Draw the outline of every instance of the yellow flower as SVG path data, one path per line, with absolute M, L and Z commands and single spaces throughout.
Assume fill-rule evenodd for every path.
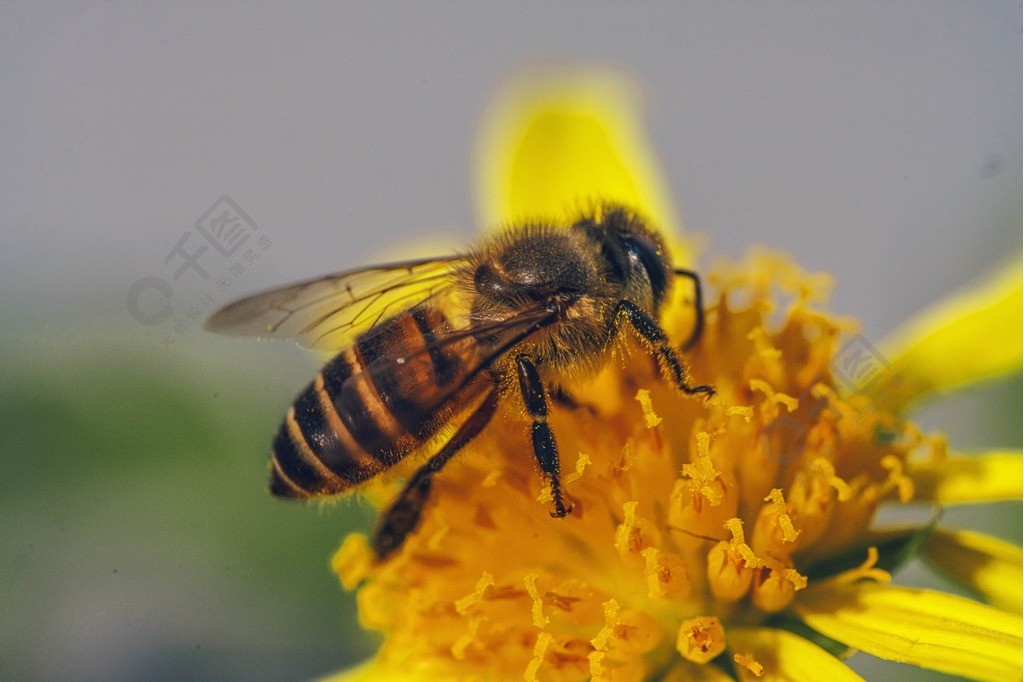
M 803 271 L 779 254 L 758 248 L 744 259 L 702 271 L 716 296 L 709 301 L 702 340 L 686 355 L 696 383 L 713 384 L 718 394 L 708 402 L 684 397 L 666 383 L 638 348 L 577 389 L 583 408 L 553 410 L 552 421 L 562 452 L 565 489 L 576 510 L 563 520 L 549 518 L 550 495 L 536 471 L 520 407 L 508 400 L 493 423 L 437 479 L 421 526 L 388 561 L 376 563 L 364 535 L 348 536 L 332 563 L 346 589 L 356 589 L 362 625 L 385 634 L 375 659 L 338 679 L 568 680 L 859 679 L 841 660 L 852 650 L 981 680 L 1021 678 L 1021 549 L 977 533 L 926 527 L 873 527 L 874 516 L 884 505 L 953 504 L 1021 497 L 1021 454 L 1004 451 L 971 456 L 949 451 L 943 436 L 924 433 L 905 418 L 908 407 L 928 396 L 1021 367 L 1021 275 L 1018 263 L 977 291 L 937 308 L 875 350 L 848 336 L 854 325 L 822 310 L 829 277 Z M 488 224 L 563 214 L 598 198 L 641 208 L 671 239 L 679 227 L 632 104 L 637 95 L 618 77 L 597 71 L 523 76 L 507 86 L 484 124 L 480 169 L 481 218 Z M 944 593 L 891 585 L 889 570 L 920 552 L 987 600 L 987 604 Z M 692 308 L 680 288 L 662 321 L 670 335 L 682 340 L 693 325 Z M 677 261 L 692 252 L 675 236 Z

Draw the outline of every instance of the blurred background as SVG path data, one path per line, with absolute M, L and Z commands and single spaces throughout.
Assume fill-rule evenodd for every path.
M 860 318 L 867 339 L 877 341 L 908 317 L 1008 259 L 1021 258 L 1021 8 L 1018 2 L 927 2 L 652 3 L 639 6 L 605 2 L 252 4 L 6 3 L 0 6 L 0 534 L 0 676 L 4 679 L 304 679 L 345 667 L 370 655 L 378 640 L 358 628 L 353 601 L 329 571 L 329 558 L 349 529 L 368 529 L 373 511 L 358 501 L 309 507 L 272 500 L 264 489 L 269 441 L 292 398 L 314 373 L 319 359 L 291 345 L 230 340 L 201 332 L 201 319 L 213 308 L 258 289 L 387 257 L 400 242 L 441 234 L 455 246 L 477 235 L 471 192 L 471 146 L 480 113 L 502 78 L 518 66 L 547 58 L 608 64 L 631 72 L 646 89 L 650 133 L 689 230 L 704 235 L 704 265 L 717 255 L 739 256 L 753 243 L 787 250 L 806 268 L 835 274 L 833 310 Z M 1016 380 L 980 387 L 916 415 L 927 428 L 945 430 L 957 449 L 1020 445 L 1021 389 Z M 946 515 L 949 525 L 971 525 L 1020 542 L 1021 505 L 1006 504 Z M 243 230 L 212 244 L 201 235 L 227 215 Z M 858 659 L 857 668 L 870 678 L 894 672 Z M 916 566 L 903 579 L 927 585 L 935 576 Z M 903 679 L 939 679 L 939 675 L 898 667 Z

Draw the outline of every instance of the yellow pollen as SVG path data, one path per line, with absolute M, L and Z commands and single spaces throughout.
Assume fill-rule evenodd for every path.
M 720 504 L 724 496 L 724 491 L 721 485 L 713 485 L 720 476 L 720 472 L 716 470 L 709 456 L 710 433 L 701 432 L 696 435 L 698 450 L 696 461 L 682 465 L 682 474 L 691 480 L 691 489 L 706 498 L 713 507 Z
M 904 503 L 909 502 L 913 497 L 914 490 L 913 481 L 903 473 L 903 464 L 901 460 L 893 455 L 886 455 L 881 460 L 881 465 L 889 471 L 889 476 L 886 482 L 886 490 L 896 488 L 899 500 Z
M 678 652 L 686 659 L 699 664 L 704 664 L 718 656 L 725 648 L 725 638 L 724 629 L 717 618 L 708 616 L 700 616 L 683 622 L 678 632 L 676 647 Z
M 650 392 L 646 389 L 639 389 L 634 398 L 640 403 L 644 416 L 646 428 L 653 429 L 662 423 L 662 419 L 654 412 L 650 395 Z
M 756 390 L 764 394 L 767 399 L 766 403 L 773 408 L 766 410 L 770 418 L 775 418 L 778 413 L 777 404 L 785 407 L 788 413 L 792 413 L 797 409 L 799 402 L 797 398 L 788 395 L 780 392 L 776 392 L 766 381 L 759 379 L 751 379 L 748 384 L 752 390 Z
M 599 677 L 601 673 L 601 666 L 604 654 L 607 650 L 609 640 L 614 633 L 618 622 L 617 618 L 620 606 L 616 599 L 610 599 L 602 604 L 604 616 L 604 626 L 590 642 L 595 650 L 589 657 L 593 677 Z M 597 671 L 593 670 L 597 666 Z M 593 654 L 601 654 L 596 656 Z
M 617 528 L 615 532 L 614 545 L 618 552 L 623 555 L 639 553 L 648 545 L 643 534 L 644 528 L 649 529 L 651 524 L 640 519 L 637 514 L 638 501 L 630 501 L 623 504 L 623 510 L 624 520 Z
M 543 603 L 542 599 L 536 587 L 536 582 L 539 576 L 535 573 L 530 573 L 523 577 L 526 589 L 533 602 L 532 611 L 533 624 L 542 630 L 551 620 L 543 615 L 542 607 Z
M 527 682 L 537 682 L 537 673 L 543 663 L 545 654 L 553 638 L 551 634 L 543 632 L 538 635 L 534 649 L 532 658 L 523 674 L 523 679 Z
M 765 671 L 763 665 L 757 662 L 753 656 L 738 653 L 733 655 L 733 659 L 737 664 L 742 666 L 758 677 L 762 677 Z
M 868 555 L 865 561 L 860 566 L 835 575 L 825 581 L 815 582 L 815 589 L 826 589 L 855 582 L 866 579 L 882 583 L 887 583 L 891 581 L 891 574 L 886 570 L 874 567 L 880 557 L 876 547 L 870 546 L 867 551 Z
M 860 572 L 862 577 L 886 583 L 891 581 L 891 574 L 883 569 L 874 567 L 880 557 L 876 546 L 870 546 L 868 549 L 868 556 L 863 564 L 855 570 Z
M 592 463 L 590 457 L 584 453 L 579 453 L 574 472 L 567 474 L 563 479 L 563 483 L 567 484 L 575 481 L 581 478 L 586 467 Z
M 759 564 L 759 560 L 753 551 L 745 542 L 742 521 L 738 518 L 732 518 L 725 522 L 725 527 L 732 535 L 732 539 L 729 543 L 731 549 L 742 557 L 746 567 L 753 568 Z
M 726 414 L 729 416 L 742 416 L 746 422 L 750 422 L 754 415 L 753 407 L 748 406 L 731 406 L 726 409 Z
M 469 608 L 484 598 L 484 594 L 488 588 L 494 585 L 494 580 L 492 575 L 484 571 L 480 579 L 479 579 L 473 592 L 455 602 L 456 611 L 464 616 Z
M 772 503 L 773 511 L 776 516 L 776 521 L 782 532 L 782 538 L 784 542 L 794 542 L 799 534 L 793 525 L 792 520 L 787 512 L 786 505 L 782 491 L 775 487 L 763 501 Z
M 482 619 L 478 617 L 469 618 L 468 632 L 455 641 L 451 648 L 452 657 L 460 661 L 465 659 L 465 653 L 467 648 L 476 641 L 477 635 Z
M 836 475 L 834 465 L 826 459 L 822 458 L 816 458 L 810 465 L 811 470 L 823 476 L 828 482 L 831 487 L 836 490 L 838 500 L 844 502 L 849 500 L 852 496 L 853 492 L 848 483 Z

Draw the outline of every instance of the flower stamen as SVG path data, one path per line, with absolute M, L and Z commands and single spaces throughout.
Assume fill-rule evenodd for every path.
M 699 664 L 704 664 L 718 656 L 725 648 L 725 635 L 723 626 L 717 618 L 709 616 L 700 616 L 683 622 L 678 632 L 676 647 L 678 652 L 686 659 Z

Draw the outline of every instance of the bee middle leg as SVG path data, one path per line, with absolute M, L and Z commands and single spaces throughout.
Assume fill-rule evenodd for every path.
M 669 342 L 668 338 L 657 322 L 641 308 L 629 300 L 621 300 L 616 309 L 616 318 L 621 314 L 625 316 L 644 341 L 649 344 L 677 388 L 688 395 L 705 394 L 706 398 L 714 395 L 715 391 L 713 387 L 708 385 L 692 385 L 685 365 Z
M 463 447 L 481 432 L 491 419 L 498 404 L 498 390 L 493 388 L 486 398 L 437 454 L 433 456 L 416 472 L 386 511 L 372 536 L 371 545 L 379 561 L 383 560 L 399 548 L 407 537 L 417 527 L 432 484 L 432 477 Z
M 557 445 L 552 431 L 547 421 L 548 414 L 544 388 L 535 364 L 528 355 L 519 355 L 516 359 L 517 372 L 521 391 L 526 408 L 533 420 L 531 433 L 534 453 L 542 472 L 549 481 L 554 502 L 554 510 L 550 514 L 557 519 L 572 513 L 572 505 L 565 506 L 560 476 L 560 463 Z

